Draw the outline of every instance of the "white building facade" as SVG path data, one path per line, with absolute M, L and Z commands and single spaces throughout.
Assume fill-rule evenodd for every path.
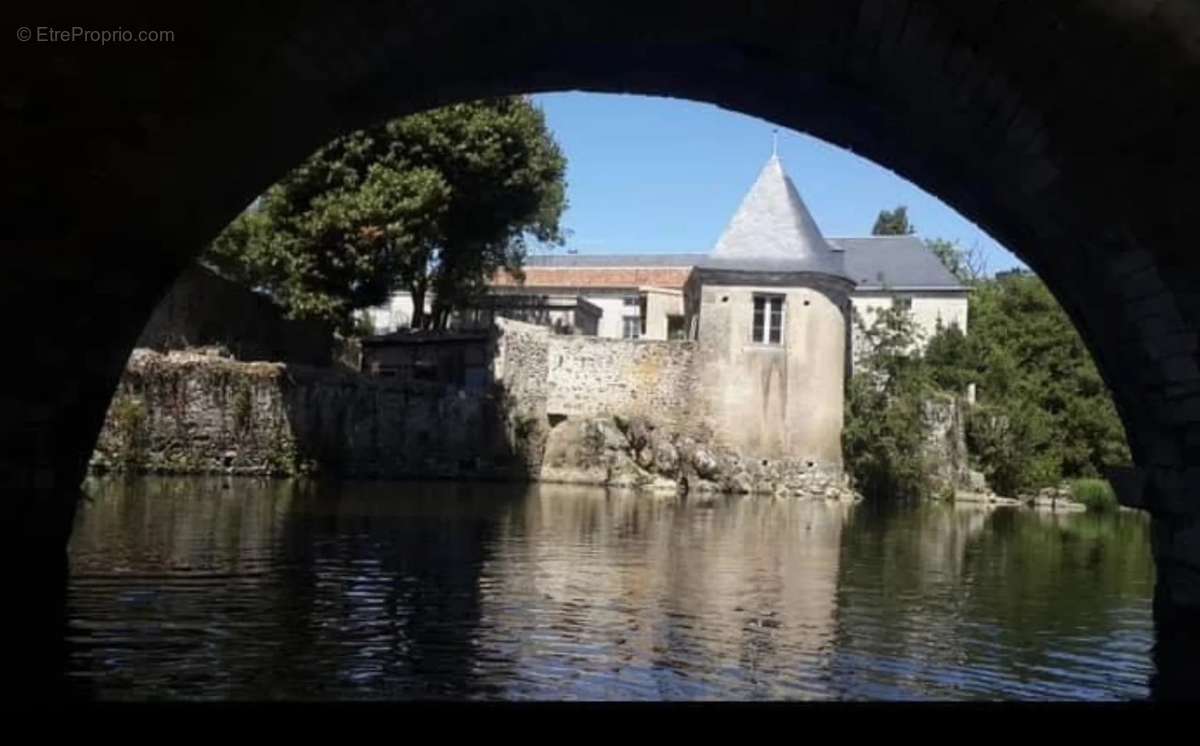
M 710 260 L 711 254 L 684 254 L 532 255 L 526 259 L 523 282 L 501 272 L 493 279 L 488 297 L 477 307 L 456 311 L 453 325 L 461 329 L 487 327 L 496 316 L 547 325 L 561 332 L 612 338 L 659 340 L 696 338 L 697 328 L 689 328 L 684 292 L 694 274 Z M 878 308 L 900 305 L 912 314 L 922 346 L 942 328 L 957 325 L 964 334 L 969 330 L 969 291 L 916 235 L 905 235 L 823 238 L 842 273 L 851 283 L 846 343 L 850 365 L 863 354 L 862 325 L 871 325 Z M 407 293 L 398 293 L 388 306 L 369 311 L 377 333 L 406 328 L 412 317 L 412 299 Z M 779 169 L 779 179 L 787 179 L 774 156 L 767 167 Z M 808 214 L 797 192 L 798 209 Z M 742 217 L 740 212 L 731 224 L 731 230 Z

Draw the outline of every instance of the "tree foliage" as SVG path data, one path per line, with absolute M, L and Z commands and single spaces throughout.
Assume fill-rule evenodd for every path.
M 966 249 L 960 246 L 956 242 L 937 238 L 925 240 L 925 245 L 961 283 L 968 286 L 973 285 L 985 277 L 987 272 L 987 266 L 986 259 L 976 245 Z
M 1131 460 L 1122 423 L 1092 357 L 1070 320 L 1042 282 L 1034 275 L 1016 275 L 978 282 L 972 293 L 968 336 L 955 327 L 942 330 L 931 339 L 923 357 L 932 379 L 940 387 L 961 392 L 969 382 L 977 384 L 979 404 L 968 422 L 968 446 L 996 490 L 1004 494 L 1056 483 L 1064 478 L 1100 476 L 1107 467 L 1127 464 Z
M 872 235 L 907 235 L 915 232 L 915 227 L 909 223 L 907 215 L 907 206 L 901 205 L 892 210 L 881 210 L 872 229 Z
M 976 384 L 978 404 L 970 410 L 966 430 L 969 457 L 999 494 L 1013 495 L 1068 479 L 1102 476 L 1107 468 L 1131 462 L 1124 430 L 1110 395 L 1082 338 L 1043 282 L 1029 273 L 993 279 L 973 278 L 968 335 L 955 325 L 940 327 L 923 346 L 908 313 L 897 307 L 880 311 L 870 326 L 856 319 L 866 344 L 848 386 L 844 444 L 847 465 L 865 497 L 913 497 L 929 492 L 921 445 L 927 433 L 920 404 L 942 392 L 961 396 L 970 384 Z
M 542 113 L 523 97 L 509 97 L 453 106 L 397 119 L 340 137 L 316 152 L 267 192 L 221 233 L 206 253 L 203 260 L 224 275 L 270 292 L 295 318 L 322 318 L 350 330 L 355 310 L 381 304 L 396 290 L 407 289 L 414 295 L 414 326 L 443 325 L 452 306 L 475 295 L 494 272 L 503 268 L 519 275 L 528 242 L 562 243 L 559 220 L 565 206 L 565 158 L 546 128 Z M 436 300 L 432 318 L 424 318 L 425 297 L 432 292 Z
M 863 337 L 865 354 L 856 362 L 856 373 L 848 383 L 843 440 L 844 458 L 858 490 L 868 499 L 908 498 L 913 499 L 928 497 L 932 489 L 931 472 L 926 462 L 924 445 L 928 431 L 922 408 L 935 389 L 919 353 L 919 332 L 911 313 L 898 306 L 880 308 L 870 320 L 855 316 L 854 321 Z

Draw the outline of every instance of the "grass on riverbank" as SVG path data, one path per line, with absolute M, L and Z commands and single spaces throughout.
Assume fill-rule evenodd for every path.
M 1112 487 L 1105 479 L 1083 478 L 1070 481 L 1070 491 L 1073 499 L 1087 506 L 1088 510 L 1100 512 L 1117 509 L 1118 504 L 1115 492 Z

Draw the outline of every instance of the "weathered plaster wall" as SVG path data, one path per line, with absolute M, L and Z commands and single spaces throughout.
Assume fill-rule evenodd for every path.
M 712 427 L 730 447 L 747 454 L 769 458 L 790 458 L 811 461 L 824 468 L 840 470 L 846 328 L 841 299 L 814 288 L 704 284 L 701 290 L 701 310 L 699 320 L 699 391 L 709 403 Z M 785 295 L 783 341 L 777 346 L 752 342 L 753 298 L 756 292 Z

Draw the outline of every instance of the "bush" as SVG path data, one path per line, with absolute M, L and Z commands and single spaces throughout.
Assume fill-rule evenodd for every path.
M 1077 330 L 1043 282 L 1030 275 L 976 282 L 970 302 L 970 331 L 966 336 L 954 327 L 939 330 L 929 344 L 924 358 L 936 385 L 960 392 L 969 382 L 978 384 L 977 398 L 987 414 L 969 427 L 970 449 L 989 479 L 997 478 L 1003 486 L 992 485 L 1001 494 L 1060 483 L 1059 478 L 1095 478 L 1111 467 L 1127 465 L 1131 460 L 1123 428 L 1109 392 Z
M 139 399 L 129 396 L 118 394 L 111 408 L 110 418 L 119 440 L 118 458 L 125 468 L 136 467 L 144 462 L 147 436 L 146 425 L 148 417 L 145 404 Z
M 1116 509 L 1119 504 L 1112 486 L 1104 479 L 1084 478 L 1070 481 L 1070 491 L 1073 499 L 1087 506 L 1089 510 L 1101 512 Z
M 988 485 L 1000 495 L 1015 496 L 1024 491 L 1057 484 L 1061 477 L 1061 461 L 1055 446 L 1050 415 L 1027 403 L 1010 402 L 1003 405 L 981 405 L 972 410 L 967 421 L 967 439 L 968 449 L 987 479 Z
M 898 308 L 880 310 L 869 326 L 860 318 L 855 319 L 866 340 L 864 354 L 857 364 L 858 370 L 848 383 L 843 438 L 844 459 L 857 489 L 866 499 L 919 499 L 931 497 L 936 489 L 926 456 L 925 446 L 929 428 L 924 416 L 924 405 L 934 391 L 919 355 L 911 353 L 918 336 L 911 314 Z
M 876 390 L 866 381 L 858 379 L 852 381 L 847 402 L 846 421 L 843 433 L 844 456 L 847 468 L 853 477 L 856 489 L 867 499 L 921 499 L 933 496 L 934 488 L 931 470 L 926 461 L 924 449 L 927 427 L 922 415 L 923 398 L 915 392 L 895 392 L 888 394 Z

